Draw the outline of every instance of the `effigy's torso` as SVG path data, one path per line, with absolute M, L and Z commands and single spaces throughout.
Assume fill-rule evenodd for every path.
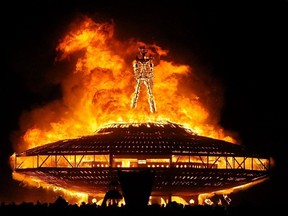
M 153 64 L 151 60 L 149 59 L 139 59 L 141 60 L 137 60 L 134 65 L 134 71 L 136 79 L 143 79 L 141 80 L 149 79 L 153 78 Z

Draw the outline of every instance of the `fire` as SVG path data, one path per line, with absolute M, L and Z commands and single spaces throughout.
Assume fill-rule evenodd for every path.
M 70 203 L 74 203 L 78 205 L 81 205 L 82 202 L 88 203 L 88 195 L 85 193 L 83 193 L 76 191 L 64 189 L 64 188 L 49 184 L 46 183 L 37 178 L 29 177 L 20 173 L 13 172 L 12 174 L 14 179 L 20 182 L 25 185 L 35 187 L 33 188 L 38 188 L 42 187 L 42 188 L 47 190 L 48 191 L 52 191 L 56 194 L 58 194 L 66 198 L 64 199 Z
M 164 59 L 168 51 L 155 44 L 148 44 L 131 39 L 121 43 L 114 35 L 115 24 L 113 22 L 97 23 L 89 18 L 85 18 L 71 28 L 71 30 L 61 40 L 56 49 L 59 55 L 56 59 L 56 63 L 65 61 L 71 64 L 73 69 L 61 80 L 63 98 L 53 101 L 45 106 L 37 108 L 25 114 L 20 125 L 23 134 L 17 143 L 18 150 L 24 150 L 55 141 L 93 134 L 96 130 L 106 124 L 118 122 L 127 122 L 127 123 L 168 121 L 182 124 L 200 135 L 203 135 L 232 142 L 235 142 L 215 121 L 209 112 L 213 109 L 206 106 L 201 102 L 201 98 L 197 93 L 196 87 L 200 89 L 198 80 L 190 83 L 191 86 L 185 87 L 188 77 L 193 77 L 196 73 L 191 66 L 178 64 Z M 157 113 L 150 113 L 146 94 L 141 92 L 136 110 L 130 107 L 135 82 L 133 73 L 132 62 L 139 46 L 144 44 L 150 47 L 149 54 L 154 56 L 154 83 L 153 92 L 157 106 Z

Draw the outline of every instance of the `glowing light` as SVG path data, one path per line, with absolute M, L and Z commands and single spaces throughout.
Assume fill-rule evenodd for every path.
M 232 200 L 231 201 L 231 197 L 230 199 L 227 194 L 223 194 L 223 197 L 225 201 L 229 204 L 230 204 Z
M 214 203 L 209 199 L 205 199 L 204 203 L 205 201 L 205 204 L 209 205 L 213 205 Z
M 194 199 L 190 199 L 189 202 L 190 205 L 194 205 L 195 202 Z
M 184 206 L 188 204 L 186 200 L 185 202 L 185 199 L 179 196 L 172 196 L 171 199 L 171 201 L 174 201 L 180 204 L 183 204 Z

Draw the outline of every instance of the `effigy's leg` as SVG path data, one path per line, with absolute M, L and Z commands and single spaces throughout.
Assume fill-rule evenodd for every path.
M 150 110 L 152 113 L 156 112 L 156 105 L 152 91 L 152 82 L 150 81 L 145 81 L 145 84 L 147 88 L 148 100 L 150 108 Z
M 135 87 L 134 97 L 132 99 L 131 106 L 132 108 L 136 108 L 137 104 L 138 96 L 139 98 L 140 88 L 140 83 L 141 85 L 140 80 L 137 80 L 136 89 Z

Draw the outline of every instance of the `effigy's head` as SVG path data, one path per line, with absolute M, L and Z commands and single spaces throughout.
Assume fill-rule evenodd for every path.
M 148 48 L 145 46 L 140 46 L 138 49 L 141 54 L 141 55 L 145 56 L 148 51 Z

